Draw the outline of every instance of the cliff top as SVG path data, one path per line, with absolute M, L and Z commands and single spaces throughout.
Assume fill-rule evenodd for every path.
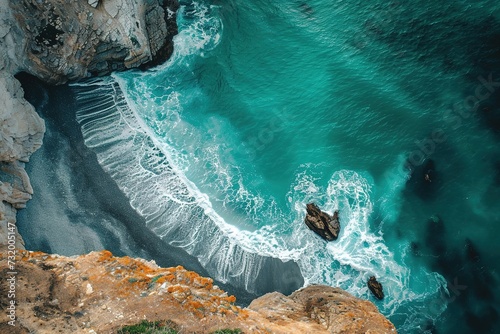
M 245 333 L 395 333 L 395 327 L 382 316 L 371 302 L 359 299 L 339 289 L 323 286 L 311 286 L 300 290 L 287 297 L 279 293 L 271 293 L 254 300 L 248 308 L 243 309 L 235 305 L 236 298 L 228 294 L 213 284 L 212 279 L 203 277 L 180 266 L 173 268 L 160 268 L 152 261 L 127 257 L 113 257 L 109 251 L 93 252 L 89 254 L 75 257 L 67 257 L 36 252 L 22 251 L 16 263 L 17 276 L 16 307 L 17 325 L 15 333 L 94 333 L 115 333 L 124 326 L 139 323 L 143 320 L 154 321 L 173 321 L 182 333 L 208 333 L 225 328 L 241 329 Z M 0 330 L 12 329 L 6 313 L 1 313 L 0 318 Z M 8 277 L 7 260 L 3 255 L 0 259 L 0 275 Z M 8 306 L 7 292 L 0 293 L 0 304 Z

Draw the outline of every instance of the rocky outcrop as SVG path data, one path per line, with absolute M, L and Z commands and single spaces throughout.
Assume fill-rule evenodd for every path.
M 32 0 L 10 1 L 10 6 L 15 19 L 9 33 L 16 42 L 15 51 L 18 56 L 17 66 L 19 70 L 27 72 L 49 83 L 61 83 L 94 75 L 104 75 L 113 71 L 134 68 L 150 63 L 157 64 L 165 61 L 171 55 L 173 48 L 172 38 L 177 32 L 175 21 L 175 14 L 178 6 L 176 0 L 134 0 L 74 1 L 69 3 L 63 0 L 40 1 Z
M 383 288 L 381 283 L 377 281 L 375 277 L 373 276 L 371 276 L 368 281 L 367 284 L 368 288 L 377 299 L 382 300 L 384 297 Z
M 16 209 L 24 208 L 33 193 L 29 179 L 24 169 L 24 163 L 28 161 L 31 154 L 41 146 L 45 128 L 43 120 L 38 116 L 34 109 L 23 97 L 24 93 L 18 81 L 9 73 L 0 70 L 0 250 L 7 242 L 8 231 L 15 231 L 17 248 L 24 248 L 22 239 L 15 228 L 16 216 Z
M 338 211 L 335 211 L 333 216 L 331 216 L 327 213 L 320 210 L 318 206 L 313 203 L 309 203 L 306 208 L 307 212 L 305 219 L 305 224 L 312 230 L 324 239 L 328 241 L 337 240 L 340 230 L 340 225 L 338 215 Z
M 22 71 L 29 73 L 49 83 L 57 84 L 94 75 L 104 75 L 116 70 L 123 70 L 136 67 L 146 67 L 158 64 L 168 59 L 173 50 L 172 38 L 177 33 L 176 12 L 178 5 L 176 0 L 134 0 L 78 1 L 52 0 L 48 1 L 28 0 L 14 1 L 0 0 L 0 249 L 6 245 L 7 231 L 15 230 L 17 247 L 23 249 L 22 239 L 15 228 L 16 209 L 23 208 L 33 192 L 23 165 L 41 145 L 45 128 L 43 120 L 37 115 L 34 109 L 24 98 L 24 93 L 19 83 L 13 75 Z
M 297 327 L 302 323 L 318 325 L 318 332 L 333 333 L 396 333 L 395 327 L 388 320 L 379 313 L 377 308 L 371 302 L 359 299 L 340 289 L 321 285 L 313 285 L 295 292 L 288 297 L 276 292 L 266 295 L 255 300 L 250 304 L 249 308 L 258 312 L 270 321 L 289 325 L 290 328 L 297 328 L 297 333 L 316 333 L 315 331 L 301 330 Z
M 300 290 L 287 297 L 279 293 L 268 294 L 253 301 L 248 308 L 243 309 L 235 305 L 236 299 L 214 285 L 211 279 L 202 277 L 181 267 L 169 268 L 160 268 L 153 262 L 125 257 L 119 258 L 106 251 L 71 258 L 48 254 L 24 251 L 16 263 L 18 289 L 16 299 L 17 333 L 106 333 L 114 333 L 123 326 L 138 323 L 145 318 L 150 321 L 163 320 L 173 320 L 182 333 L 209 333 L 222 328 L 239 328 L 245 333 L 281 333 L 285 334 L 324 333 L 396 333 L 394 326 L 380 314 L 372 303 L 356 298 L 340 289 L 323 286 L 311 286 Z M 9 329 L 7 314 L 3 311 L 0 315 L 0 331 Z M 8 271 L 5 257 L 0 259 L 0 276 L 6 276 Z M 0 293 L 0 305 L 8 305 L 7 293 Z

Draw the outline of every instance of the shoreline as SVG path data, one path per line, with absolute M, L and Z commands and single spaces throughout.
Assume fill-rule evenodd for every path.
M 18 228 L 26 243 L 26 249 L 67 256 L 80 255 L 93 251 L 109 250 L 116 256 L 126 256 L 154 259 L 161 267 L 173 267 L 181 265 L 204 276 L 209 276 L 197 259 L 178 247 L 170 246 L 149 230 L 145 225 L 145 220 L 130 205 L 128 198 L 123 194 L 114 181 L 100 166 L 94 153 L 84 145 L 79 125 L 76 121 L 74 112 L 71 108 L 74 102 L 73 94 L 69 85 L 57 86 L 49 86 L 35 78 L 23 75 L 21 81 L 27 95 L 42 95 L 43 90 L 48 98 L 42 107 L 35 105 L 36 110 L 45 121 L 47 129 L 42 147 L 33 155 L 26 169 L 32 180 L 36 196 L 27 204 L 27 208 L 18 212 Z M 258 296 L 222 282 L 215 282 L 224 289 L 237 295 L 239 305 L 247 305 Z M 73 240 L 62 240 L 61 235 L 54 238 L 50 233 L 54 227 L 60 232 L 60 226 L 54 226 L 54 220 L 59 218 L 65 222 L 58 214 L 67 214 L 69 225 L 63 227 Z M 59 201 L 70 201 L 75 196 L 80 208 L 69 207 L 55 208 L 47 215 L 43 216 L 48 204 L 53 206 Z M 71 194 L 60 192 L 61 179 L 67 179 L 76 190 Z M 58 170 L 64 170 L 68 175 L 56 175 Z M 47 233 L 45 237 L 37 232 L 38 228 Z M 132 243 L 127 245 L 120 244 L 120 239 Z M 28 102 L 35 102 L 32 96 L 27 96 Z M 83 228 L 89 235 L 80 233 Z M 74 212 L 84 209 L 84 214 Z M 106 223 L 106 227 L 100 226 L 100 222 Z M 36 89 L 41 93 L 33 94 Z M 76 236 L 81 240 L 74 240 Z

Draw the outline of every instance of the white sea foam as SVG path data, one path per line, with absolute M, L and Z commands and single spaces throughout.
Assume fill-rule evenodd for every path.
M 387 223 L 391 224 L 397 221 L 398 216 L 401 211 L 402 200 L 401 193 L 405 186 L 410 176 L 410 171 L 404 167 L 406 160 L 406 154 L 401 154 L 395 162 L 384 174 L 381 189 L 382 194 L 381 194 L 378 205 L 379 205 L 382 215 L 381 219 L 383 223 Z
M 188 56 L 194 55 L 203 56 L 215 48 L 220 42 L 223 29 L 222 20 L 216 15 L 211 14 L 218 10 L 219 6 L 211 6 L 197 2 L 193 2 L 188 5 L 182 5 L 177 13 L 178 17 L 178 34 L 174 37 L 175 49 L 174 53 L 167 63 L 159 66 L 153 71 L 160 71 L 172 63 Z
M 373 208 L 370 198 L 370 185 L 361 175 L 353 171 L 343 170 L 334 173 L 328 184 L 327 189 L 318 191 L 319 185 L 315 184 L 314 178 L 301 171 L 289 195 L 296 211 L 297 222 L 302 230 L 307 228 L 301 223 L 305 204 L 312 201 L 321 204 L 325 211 L 332 213 L 336 210 L 340 211 L 341 232 L 337 241 L 326 244 L 318 239 L 315 235 L 305 231 L 299 231 L 302 241 L 306 246 L 298 261 L 299 265 L 307 283 L 320 283 L 339 286 L 356 295 L 369 299 L 370 295 L 365 283 L 370 275 L 374 275 L 384 282 L 384 290 L 389 298 L 385 298 L 379 305 L 386 315 L 392 315 L 399 311 L 399 307 L 407 307 L 411 304 L 414 312 L 421 312 L 429 317 L 436 317 L 435 313 L 431 314 L 424 303 L 432 296 L 436 297 L 446 282 L 440 275 L 419 270 L 416 272 L 396 261 L 393 253 L 387 247 L 382 236 L 371 232 L 368 222 Z
M 86 145 L 96 152 L 100 164 L 110 174 L 130 200 L 132 207 L 146 219 L 148 228 L 171 244 L 182 248 L 199 259 L 200 263 L 215 277 L 224 282 L 230 282 L 254 292 L 256 287 L 255 281 L 259 276 L 260 271 L 268 266 L 273 257 L 285 260 L 297 258 L 297 250 L 283 248 L 267 227 L 255 232 L 242 231 L 225 221 L 215 212 L 207 195 L 199 191 L 170 160 L 172 149 L 166 144 L 157 140 L 150 130 L 130 107 L 118 84 L 111 77 L 73 86 L 78 92 L 77 100 L 81 104 L 76 117 L 81 125 Z

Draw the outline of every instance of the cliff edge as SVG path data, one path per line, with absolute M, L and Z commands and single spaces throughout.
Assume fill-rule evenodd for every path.
M 353 334 L 362 333 L 396 333 L 394 326 L 383 316 L 371 302 L 359 299 L 340 289 L 324 286 L 312 286 L 299 290 L 288 296 L 275 292 L 265 295 L 253 301 L 248 308 L 242 309 L 234 304 L 236 299 L 214 285 L 212 279 L 202 277 L 180 266 L 173 268 L 160 268 L 153 262 L 125 257 L 113 257 L 109 251 L 96 252 L 76 257 L 67 257 L 24 251 L 16 263 L 17 281 L 16 302 L 17 327 L 8 326 L 9 317 L 5 311 L 0 314 L 0 332 L 21 333 L 115 333 L 124 326 L 138 323 L 145 319 L 149 321 L 172 321 L 180 333 L 210 333 L 224 328 L 239 329 L 245 333 L 310 334 L 343 333 Z M 4 285 L 0 293 L 0 305 L 6 309 L 9 303 Z M 8 270 L 6 257 L 0 257 L 0 271 L 4 276 Z

